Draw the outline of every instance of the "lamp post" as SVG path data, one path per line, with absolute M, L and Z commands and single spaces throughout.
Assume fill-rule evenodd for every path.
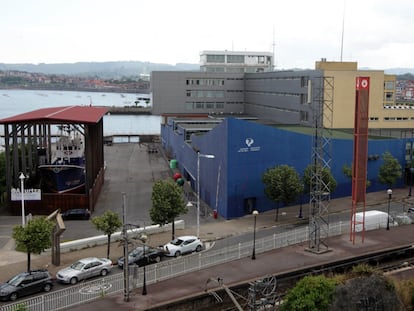
M 26 177 L 21 171 L 19 178 L 21 182 L 21 205 L 22 221 L 22 225 L 24 228 L 25 224 L 25 214 L 24 197 L 24 181 L 26 178 Z
M 200 231 L 200 179 L 200 158 L 206 158 L 211 159 L 215 158 L 215 156 L 210 154 L 202 154 L 199 152 L 197 152 L 197 236 L 198 238 L 200 234 L 199 229 Z
M 390 220 L 389 222 L 390 216 L 389 217 L 390 209 L 390 203 L 392 195 L 392 189 L 388 189 L 387 191 L 388 197 L 388 205 L 387 220 L 387 228 L 385 229 L 389 230 L 389 224 Z
M 256 210 L 255 209 L 252 213 L 254 217 L 254 223 L 253 240 L 253 247 L 252 260 L 255 260 L 256 258 L 255 253 L 255 249 L 256 233 L 256 221 L 257 215 L 260 213 Z
M 146 266 L 147 262 L 146 253 L 146 245 L 147 237 L 144 233 L 143 235 L 141 235 L 140 239 L 143 243 L 143 255 L 145 259 L 145 262 L 143 268 L 143 284 L 142 295 L 147 295 L 146 280 Z
M 126 193 L 124 192 L 122 193 L 123 203 L 122 207 L 123 215 L 123 225 L 122 229 L 123 241 L 123 246 L 124 262 L 123 266 L 124 290 L 124 301 L 127 302 L 129 301 L 129 275 L 128 246 L 127 225 L 126 221 L 127 217 L 126 212 Z
M 411 196 L 412 192 L 412 185 L 413 181 L 412 178 L 413 180 L 414 167 L 410 167 L 409 171 L 410 173 L 410 179 L 409 192 L 408 196 Z

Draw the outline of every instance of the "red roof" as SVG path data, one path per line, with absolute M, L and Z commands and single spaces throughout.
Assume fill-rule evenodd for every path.
M 106 113 L 107 113 L 108 109 L 103 107 L 89 106 L 66 106 L 62 107 L 45 108 L 21 114 L 4 119 L 0 119 L 0 124 L 30 122 L 36 121 L 37 122 L 60 123 L 64 122 L 81 123 L 98 123 Z

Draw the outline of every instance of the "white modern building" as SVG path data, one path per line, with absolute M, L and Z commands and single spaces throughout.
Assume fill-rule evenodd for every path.
M 200 70 L 204 72 L 217 72 L 240 73 L 247 73 L 268 72 L 273 71 L 274 58 L 272 53 L 268 52 L 251 52 L 229 51 L 202 51 L 200 54 Z

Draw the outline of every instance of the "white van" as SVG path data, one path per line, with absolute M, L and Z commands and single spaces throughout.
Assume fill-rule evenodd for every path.
M 373 230 L 387 227 L 388 215 L 387 213 L 380 211 L 376 210 L 372 210 L 370 211 L 366 211 L 365 214 L 365 231 Z M 363 228 L 363 212 L 360 212 L 355 214 L 356 218 L 355 217 L 356 221 L 355 228 L 356 232 L 361 232 Z M 389 224 L 390 226 L 394 225 L 393 222 L 392 217 L 390 217 Z

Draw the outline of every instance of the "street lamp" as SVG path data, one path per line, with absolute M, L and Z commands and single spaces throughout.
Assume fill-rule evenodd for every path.
M 146 242 L 148 238 L 147 235 L 143 234 L 144 235 L 141 235 L 140 239 L 143 243 L 143 255 L 145 259 L 144 265 L 143 268 L 143 284 L 142 295 L 147 295 L 146 282 L 146 266 L 148 258 L 147 260 L 146 256 Z
M 413 181 L 412 178 L 413 180 L 414 167 L 410 167 L 409 171 L 410 173 L 410 179 L 409 192 L 408 196 L 411 196 L 412 192 L 412 185 Z
M 255 249 L 256 233 L 256 221 L 257 215 L 260 213 L 256 210 L 255 209 L 252 213 L 254 217 L 254 223 L 253 240 L 253 247 L 252 260 L 255 260 L 256 258 L 255 253 Z
M 387 191 L 388 197 L 388 206 L 387 221 L 387 228 L 385 229 L 389 230 L 389 224 L 390 220 L 389 222 L 390 216 L 389 217 L 390 209 L 390 203 L 392 195 L 392 191 L 393 193 L 392 189 L 388 189 Z
M 214 155 L 208 154 L 202 154 L 199 152 L 197 152 L 197 236 L 198 238 L 200 234 L 199 230 L 200 232 L 200 180 L 199 182 L 200 176 L 200 158 L 214 159 L 215 157 Z
M 24 228 L 25 224 L 25 214 L 24 197 L 24 181 L 26 178 L 26 177 L 21 171 L 19 178 L 21 182 L 21 205 L 22 221 L 22 225 Z

